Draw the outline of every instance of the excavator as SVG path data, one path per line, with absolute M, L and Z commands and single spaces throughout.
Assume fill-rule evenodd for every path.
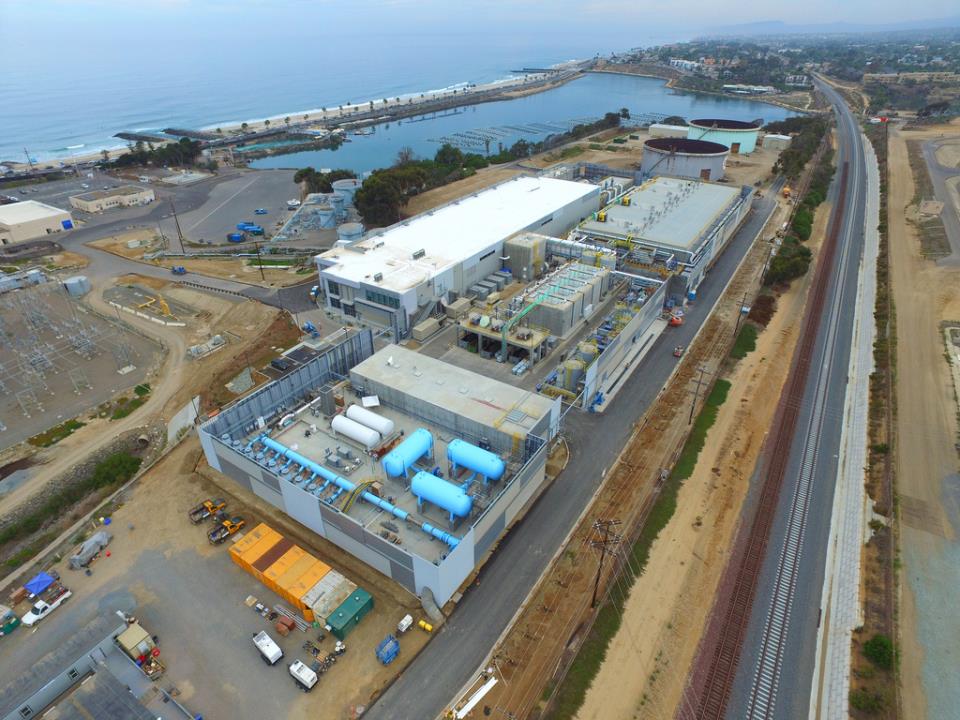
M 215 516 L 226 507 L 226 502 L 222 499 L 214 499 L 216 500 L 207 499 L 189 511 L 188 516 L 190 520 L 193 524 L 199 524 L 206 520 Z
M 241 516 L 236 516 L 231 518 L 220 513 L 217 518 L 218 522 L 207 534 L 208 540 L 211 544 L 217 545 L 222 543 L 229 537 L 237 532 L 245 526 L 245 521 Z

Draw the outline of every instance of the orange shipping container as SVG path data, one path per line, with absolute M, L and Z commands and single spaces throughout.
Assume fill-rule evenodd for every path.
M 294 597 L 298 598 L 298 606 L 306 607 L 302 600 L 303 596 L 322 579 L 332 569 L 321 561 L 317 560 L 298 580 L 287 588 Z
M 291 588 L 304 573 L 312 566 L 316 563 L 316 558 L 307 553 L 305 553 L 295 562 L 281 575 L 276 580 L 277 586 L 286 592 L 291 592 Z
M 283 539 L 279 534 L 271 530 L 249 547 L 242 554 L 232 556 L 236 563 L 252 574 L 257 575 L 252 569 L 253 564 L 258 561 L 261 557 Z
M 248 571 L 263 583 L 264 574 L 270 567 L 293 547 L 293 542 L 285 538 L 281 538 L 257 559 L 250 564 Z
M 272 590 L 280 595 L 280 589 L 277 580 L 283 575 L 306 554 L 300 547 L 293 545 L 284 555 L 279 558 L 268 568 L 263 571 L 263 583 Z
M 259 523 L 255 528 L 246 533 L 229 548 L 229 552 L 235 561 L 258 542 L 268 535 L 275 532 L 270 527 L 263 523 Z

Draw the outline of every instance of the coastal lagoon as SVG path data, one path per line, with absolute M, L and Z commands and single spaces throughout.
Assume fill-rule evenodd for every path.
M 573 124 L 598 119 L 605 113 L 627 108 L 633 117 L 678 115 L 687 119 L 716 117 L 741 120 L 776 121 L 795 114 L 781 107 L 749 100 L 672 90 L 661 79 L 606 73 L 590 73 L 554 89 L 514 99 L 478 104 L 389 122 L 363 130 L 364 135 L 348 134 L 349 142 L 334 150 L 319 150 L 267 157 L 250 163 L 253 168 L 344 168 L 363 173 L 391 164 L 401 148 L 410 147 L 418 157 L 431 158 L 444 141 L 460 142 L 463 151 L 484 154 L 488 148 L 476 139 L 479 132 L 491 138 L 489 152 L 497 153 L 499 144 L 508 147 L 521 138 L 531 142 L 541 141 L 550 133 L 561 132 Z

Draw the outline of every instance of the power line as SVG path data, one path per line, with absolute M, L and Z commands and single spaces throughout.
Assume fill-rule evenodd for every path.
M 609 529 L 622 523 L 618 520 L 598 520 L 593 525 L 593 529 L 601 533 L 601 539 L 591 541 L 591 546 L 595 548 L 600 548 L 600 558 L 597 569 L 590 608 L 592 609 L 596 607 L 599 585 L 605 558 L 609 548 L 618 546 L 623 538 L 618 534 L 611 534 Z

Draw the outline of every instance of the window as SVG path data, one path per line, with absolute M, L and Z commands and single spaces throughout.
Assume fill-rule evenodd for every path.
M 481 262 L 495 254 L 496 250 L 492 250 L 487 253 L 483 255 L 479 258 L 480 263 Z
M 330 280 L 326 281 L 327 286 L 327 290 L 328 294 L 340 295 L 340 288 L 338 283 Z
M 69 675 L 70 679 L 75 680 L 79 677 L 79 672 L 75 669 L 77 668 L 71 668 L 68 672 L 68 677 Z
M 330 306 L 337 309 L 341 309 L 341 302 L 338 298 L 334 297 L 330 297 L 329 300 Z
M 546 225 L 552 221 L 554 216 L 550 216 L 545 219 L 540 223 L 540 227 L 542 227 Z
M 19 713 L 20 717 L 24 718 L 28 718 L 32 716 L 33 712 L 30 707 L 25 705 L 19 709 Z
M 392 308 L 399 308 L 399 299 L 377 291 L 369 290 L 365 290 L 365 296 L 368 301 Z

